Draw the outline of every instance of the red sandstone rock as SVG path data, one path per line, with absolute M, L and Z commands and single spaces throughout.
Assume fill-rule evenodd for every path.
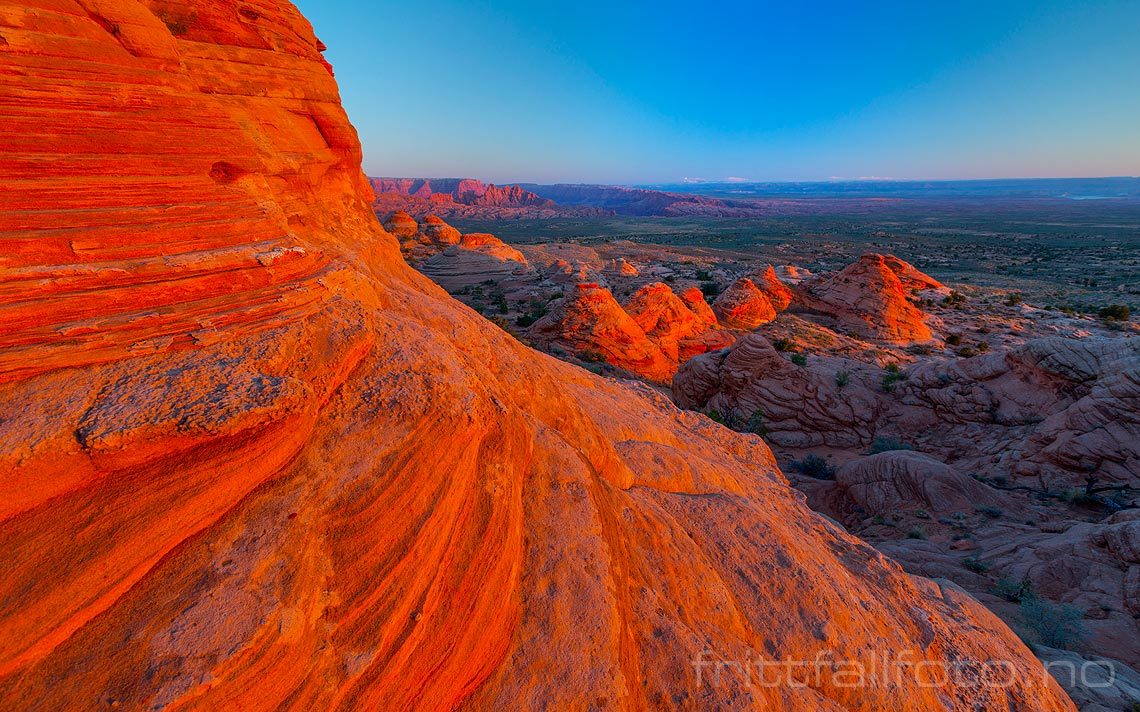
M 1010 629 L 956 587 L 905 575 L 898 566 L 809 510 L 791 493 L 764 444 L 677 409 L 650 390 L 596 377 L 527 349 L 410 269 L 372 214 L 358 143 L 310 25 L 286 2 L 56 0 L 0 8 L 0 114 L 0 296 L 0 683 L 3 709 L 467 709 L 690 706 L 868 710 L 938 708 L 1072 710 L 1072 705 Z M 697 677 L 693 659 L 841 659 L 874 665 L 885 651 L 905 651 L 932 663 L 1006 660 L 1016 673 L 1014 684 L 996 691 L 956 677 L 936 689 L 911 676 L 851 689 L 824 674 L 819 682 L 760 687 L 726 675 L 719 687 Z
M 384 221 L 384 226 L 387 231 L 397 238 L 411 238 L 417 236 L 419 232 L 419 225 L 413 217 L 404 211 L 396 211 L 387 217 Z
M 658 282 L 645 285 L 634 294 L 624 307 L 646 334 L 671 361 L 681 363 L 698 354 L 727 347 L 735 341 L 735 337 L 726 332 L 711 330 L 703 317 L 696 314 L 677 296 L 667 284 Z
M 793 299 L 793 291 L 779 279 L 772 265 L 768 265 L 764 270 L 750 279 L 767 297 L 777 312 L 782 312 L 788 308 Z
M 594 283 L 584 283 L 576 286 L 572 294 L 561 302 L 554 310 L 531 327 L 530 334 L 537 340 L 553 345 L 557 345 L 589 360 L 596 358 L 655 382 L 663 383 L 672 378 L 676 365 L 620 305 L 608 290 Z
M 806 285 L 806 293 L 801 297 L 802 307 L 834 316 L 844 326 L 864 337 L 878 339 L 891 344 L 907 344 L 932 340 L 934 334 L 925 322 L 925 315 L 909 301 L 909 289 L 927 279 L 928 283 L 938 284 L 906 263 L 892 256 L 869 254 L 837 273 L 822 277 Z
M 749 331 L 774 320 L 778 314 L 776 309 L 766 294 L 749 278 L 741 278 L 717 297 L 712 308 L 720 323 L 729 328 Z

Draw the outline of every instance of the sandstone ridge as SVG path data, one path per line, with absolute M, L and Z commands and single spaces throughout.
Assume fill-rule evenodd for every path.
M 732 433 L 646 389 L 600 378 L 532 351 L 410 269 L 374 216 L 358 143 L 310 24 L 286 1 L 53 0 L 0 7 L 0 114 L 0 246 L 3 323 L 0 351 L 0 703 L 3 709 L 485 709 L 592 706 L 621 709 L 757 706 L 795 710 L 1074 709 L 1026 647 L 997 618 L 954 586 L 915 577 L 804 505 L 789 489 L 762 440 Z M 695 658 L 877 661 L 883 650 L 908 651 L 935 663 L 1005 659 L 1016 673 L 1013 685 L 995 690 L 956 676 L 934 688 L 909 676 L 852 690 L 831 678 L 763 687 L 696 677 Z

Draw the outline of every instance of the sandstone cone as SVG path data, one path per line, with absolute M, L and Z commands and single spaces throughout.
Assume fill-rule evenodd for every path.
M 610 291 L 594 283 L 576 285 L 572 294 L 563 300 L 557 307 L 531 327 L 530 334 L 538 340 L 560 346 L 581 357 L 601 360 L 655 382 L 668 382 L 676 368 L 675 362 L 670 360 L 614 298 Z
M 716 299 L 712 308 L 720 323 L 729 328 L 750 331 L 775 319 L 778 312 L 765 294 L 750 278 L 741 278 L 735 282 Z
M 408 267 L 373 215 L 358 143 L 310 25 L 286 2 L 55 0 L 1 16 L 0 71 L 8 79 L 0 98 L 0 230 L 4 323 L 0 346 L 0 707 L 6 709 L 473 709 L 598 707 L 627 709 L 755 706 L 795 710 L 1074 709 L 1023 644 L 989 612 L 953 586 L 907 576 L 891 561 L 810 511 L 789 491 L 765 445 L 678 409 L 648 389 L 602 379 L 534 352 L 456 302 Z M 1014 685 L 997 691 L 955 678 L 936 690 L 910 678 L 852 689 L 832 681 L 762 687 L 697 679 L 693 659 L 817 658 L 821 654 L 870 663 L 901 649 L 933 662 L 1007 660 L 1016 672 Z
M 772 265 L 768 265 L 765 270 L 751 278 L 756 287 L 760 289 L 769 300 L 777 312 L 782 312 L 788 308 L 793 299 L 793 291 L 779 279 Z
M 892 256 L 868 254 L 839 272 L 822 278 L 808 285 L 805 306 L 834 316 L 841 324 L 863 336 L 894 344 L 908 344 L 932 340 L 933 334 L 925 322 L 925 315 L 909 301 L 909 285 L 919 285 L 924 279 L 934 282 L 906 263 Z M 906 283 L 899 277 L 900 272 L 907 279 Z

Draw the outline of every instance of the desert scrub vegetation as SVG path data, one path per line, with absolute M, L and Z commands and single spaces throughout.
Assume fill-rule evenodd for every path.
M 988 517 L 994 519 L 1001 517 L 1004 511 L 999 507 L 991 505 L 982 505 L 975 508 L 975 511 Z
M 890 451 L 907 451 L 914 450 L 913 446 L 893 436 L 881 436 L 874 439 L 867 454 L 872 455 Z
M 793 461 L 790 466 L 794 471 L 816 479 L 831 480 L 835 479 L 836 469 L 827 459 L 815 454 L 809 454 L 801 460 Z
M 881 384 L 883 392 L 890 393 L 895 391 L 899 382 L 903 381 L 907 378 L 901 371 L 897 364 L 889 364 L 885 368 Z
M 851 375 L 849 371 L 844 370 L 836 373 L 835 376 L 835 382 L 837 387 L 841 389 L 849 385 L 851 379 Z
M 1085 631 L 1083 622 L 1084 614 L 1079 608 L 1065 604 L 1054 604 L 1039 597 L 1030 589 L 1022 597 L 1019 603 L 1019 621 L 1029 634 L 1031 641 L 1050 647 L 1064 649 L 1072 649 L 1082 643 L 1085 637 Z
M 1126 305 L 1115 304 L 1109 305 L 1098 310 L 1098 317 L 1105 321 L 1129 321 L 1131 314 L 1131 309 Z
M 796 365 L 802 367 L 807 366 L 807 356 L 800 352 L 798 352 L 791 355 L 791 362 Z
M 972 555 L 964 558 L 962 563 L 963 567 L 972 572 L 980 574 L 986 573 L 989 570 L 990 566 L 976 555 Z

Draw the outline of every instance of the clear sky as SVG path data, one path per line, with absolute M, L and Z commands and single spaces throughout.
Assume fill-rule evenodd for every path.
M 833 178 L 952 178 L 1140 175 L 1140 0 L 866 0 L 623 3 L 617 0 L 460 2 L 448 0 L 296 0 L 326 44 L 349 113 L 365 146 L 365 170 L 373 176 L 476 177 L 492 181 L 639 183 L 695 179 L 818 180 Z

